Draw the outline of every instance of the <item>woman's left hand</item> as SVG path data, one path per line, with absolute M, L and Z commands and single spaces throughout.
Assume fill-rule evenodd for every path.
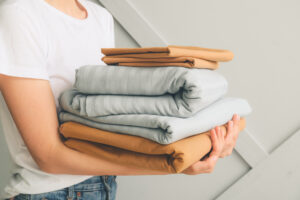
M 234 114 L 232 120 L 230 120 L 227 124 L 227 132 L 225 138 L 225 144 L 222 151 L 219 156 L 220 158 L 224 158 L 226 156 L 231 155 L 232 152 L 237 140 L 238 136 L 240 132 L 239 129 L 240 117 L 238 114 Z M 216 128 L 218 128 L 217 126 Z

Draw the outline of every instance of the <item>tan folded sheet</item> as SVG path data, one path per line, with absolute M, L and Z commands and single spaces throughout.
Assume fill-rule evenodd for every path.
M 178 66 L 189 67 L 202 68 L 213 69 L 217 69 L 219 65 L 218 62 L 214 61 L 209 61 L 201 59 L 190 57 L 175 57 L 155 58 L 129 58 L 119 57 L 103 56 L 102 61 L 109 65 L 133 66 L 156 66 L 154 67 L 163 66 Z
M 203 59 L 209 61 L 229 61 L 233 59 L 234 55 L 231 51 L 227 50 L 217 49 L 212 49 L 193 46 L 185 46 L 169 45 L 166 47 L 154 47 L 132 48 L 102 48 L 101 51 L 104 55 L 109 56 L 121 57 L 142 58 L 150 58 L 173 57 L 190 57 Z
M 210 152 L 212 145 L 210 138 L 210 131 L 199 134 L 189 137 L 183 139 L 167 145 L 163 145 L 141 137 L 133 136 L 124 134 L 120 134 L 89 127 L 79 123 L 73 122 L 65 122 L 60 126 L 59 131 L 67 140 L 64 142 L 66 146 L 84 153 L 122 165 L 131 166 L 146 169 L 171 173 L 179 173 L 181 172 L 192 164 L 204 157 L 206 154 Z M 245 119 L 241 117 L 240 126 L 240 130 L 244 129 L 246 124 Z M 226 131 L 227 123 L 220 128 Z

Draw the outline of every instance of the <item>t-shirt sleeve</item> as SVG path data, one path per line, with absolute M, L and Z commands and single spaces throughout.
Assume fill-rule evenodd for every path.
M 1 6 L 0 9 L 0 74 L 19 77 L 32 78 L 42 79 L 49 80 L 47 69 L 46 54 L 46 42 L 45 37 L 42 33 L 37 20 L 32 16 L 28 13 L 14 5 L 10 5 L 8 6 Z

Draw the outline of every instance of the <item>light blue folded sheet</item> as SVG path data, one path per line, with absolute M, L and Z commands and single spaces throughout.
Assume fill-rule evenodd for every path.
M 167 67 L 135 67 L 107 65 L 91 65 L 89 66 L 83 66 L 76 70 L 76 78 L 74 86 L 74 90 L 67 90 L 61 95 L 66 96 L 72 96 L 72 100 L 70 103 L 72 110 L 76 110 L 81 116 L 94 117 L 125 114 L 144 114 L 183 117 L 189 117 L 211 104 L 221 97 L 224 96 L 228 88 L 228 82 L 222 75 L 213 70 L 207 69 L 188 68 L 171 66 Z
M 137 114 L 115 115 L 95 117 L 80 116 L 80 111 L 72 108 L 72 95 L 64 95 L 60 100 L 61 106 L 65 111 L 59 113 L 59 119 L 61 123 L 69 121 L 77 122 L 96 128 L 109 131 L 143 137 L 157 142 L 163 144 L 168 144 L 184 138 L 190 136 L 207 131 L 215 127 L 215 126 L 224 124 L 231 120 L 235 112 L 242 117 L 244 117 L 252 112 L 252 109 L 246 100 L 239 98 L 227 97 L 223 97 L 214 102 L 191 117 L 185 118 L 143 114 Z

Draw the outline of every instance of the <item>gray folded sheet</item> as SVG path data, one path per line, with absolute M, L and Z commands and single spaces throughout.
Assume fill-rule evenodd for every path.
M 94 65 L 92 66 L 83 66 L 76 70 L 76 78 L 74 87 L 63 92 L 59 99 L 62 110 L 59 114 L 60 123 L 71 121 L 82 123 L 88 126 L 114 132 L 133 135 L 143 137 L 157 142 L 163 144 L 168 144 L 187 137 L 207 131 L 218 125 L 222 125 L 232 119 L 234 113 L 238 113 L 242 118 L 251 112 L 251 108 L 246 100 L 239 98 L 223 97 L 227 90 L 227 81 L 223 76 L 214 71 L 207 69 L 190 69 L 182 67 L 149 67 L 145 68 L 139 67 L 111 66 Z
M 66 96 L 72 96 L 72 100 L 71 105 L 73 109 L 79 111 L 80 115 L 84 116 L 93 117 L 126 114 L 145 114 L 169 116 L 184 117 L 189 117 L 211 104 L 221 97 L 227 92 L 228 84 L 227 80 L 220 74 L 215 71 L 207 69 L 192 69 L 181 67 L 134 67 L 107 65 L 92 65 L 90 66 L 83 66 L 76 70 L 76 78 L 73 90 L 67 90 L 61 95 Z
M 80 112 L 72 108 L 71 103 L 73 101 L 65 96 L 61 100 L 62 107 L 65 111 L 59 113 L 59 119 L 61 123 L 69 121 L 72 121 L 84 124 L 88 126 L 104 130 L 120 133 L 143 137 L 157 142 L 163 144 L 168 144 L 187 137 L 207 131 L 218 125 L 222 125 L 232 119 L 234 113 L 238 113 L 242 118 L 251 113 L 252 109 L 246 100 L 239 98 L 227 97 L 223 97 L 218 100 L 189 118 L 184 118 L 164 116 L 139 114 L 115 115 L 95 117 L 80 116 Z

